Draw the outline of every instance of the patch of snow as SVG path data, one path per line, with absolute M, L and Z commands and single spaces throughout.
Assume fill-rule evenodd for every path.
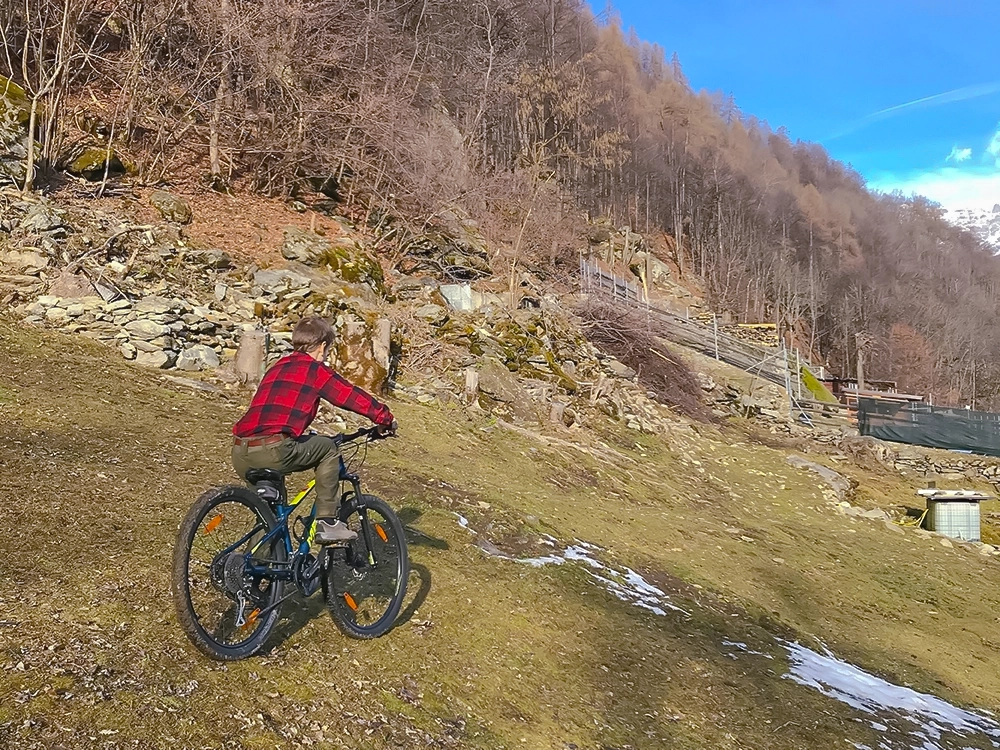
M 963 709 L 939 698 L 888 682 L 836 657 L 828 651 L 822 654 L 796 643 L 780 642 L 788 652 L 790 670 L 785 677 L 879 719 L 878 725 L 884 733 L 890 730 L 909 736 L 917 743 L 909 746 L 921 750 L 944 750 L 957 747 L 948 735 L 985 735 L 994 747 L 1000 747 L 1000 724 L 984 714 Z
M 994 252 L 1000 252 L 1000 209 L 1000 204 L 996 204 L 992 210 L 976 209 L 955 209 L 945 212 L 945 219 L 952 224 L 966 229 L 977 235 L 984 242 L 993 248 Z
M 984 738 L 995 748 L 1000 748 L 1000 725 L 989 712 L 962 709 L 940 698 L 888 682 L 836 657 L 826 649 L 821 653 L 796 643 L 776 639 L 776 644 L 787 650 L 789 669 L 783 677 L 843 703 L 871 717 L 867 723 L 876 731 L 888 736 L 879 741 L 878 750 L 973 750 L 960 740 L 973 737 Z M 662 590 L 628 567 L 619 568 L 596 559 L 601 547 L 577 540 L 574 544 L 552 554 L 533 558 L 513 558 L 502 553 L 491 544 L 483 548 L 491 555 L 534 567 L 575 563 L 586 566 L 588 575 L 599 585 L 619 600 L 664 617 L 670 610 L 690 616 L 689 612 L 673 604 Z M 774 659 L 772 655 L 750 649 L 744 642 L 723 640 L 720 645 L 735 649 L 745 655 Z M 558 550 L 557 540 L 547 536 L 546 543 Z M 871 750 L 867 745 L 850 743 L 859 750 Z M 732 652 L 730 658 L 742 658 Z
M 594 555 L 602 549 L 592 544 L 576 540 L 576 543 L 565 548 L 561 553 L 529 558 L 511 558 L 505 555 L 495 555 L 534 567 L 541 567 L 547 565 L 561 565 L 567 562 L 580 563 L 592 569 L 587 571 L 591 578 L 619 600 L 661 616 L 666 615 L 668 610 L 678 612 L 690 616 L 689 612 L 673 604 L 662 590 L 646 581 L 640 574 L 628 567 L 619 570 L 596 559 Z
M 517 562 L 528 565 L 532 567 L 540 567 L 551 564 L 560 565 L 566 562 L 566 558 L 558 555 L 552 555 L 548 556 L 531 558 L 511 558 L 507 557 L 506 559 L 513 559 Z
M 750 649 L 746 644 L 740 642 L 728 641 L 722 641 L 723 646 L 733 647 L 747 654 L 760 656 L 773 661 L 773 656 L 769 654 Z

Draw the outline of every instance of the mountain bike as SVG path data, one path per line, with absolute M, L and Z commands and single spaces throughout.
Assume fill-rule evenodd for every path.
M 409 568 L 408 551 L 401 520 L 384 500 L 362 492 L 358 475 L 349 472 L 342 454 L 340 464 L 342 494 L 339 518 L 359 535 L 353 541 L 330 545 L 315 546 L 315 506 L 306 514 L 292 515 L 314 489 L 315 480 L 289 501 L 283 474 L 270 470 L 249 470 L 246 478 L 251 487 L 227 486 L 207 490 L 191 507 L 181 525 L 173 556 L 172 585 L 175 605 L 181 627 L 195 646 L 210 658 L 227 661 L 248 658 L 261 650 L 278 621 L 281 604 L 298 593 L 308 598 L 321 588 L 330 613 L 343 634 L 360 639 L 377 638 L 392 629 L 405 596 Z M 341 445 L 353 444 L 357 450 L 380 437 L 375 427 L 333 437 Z

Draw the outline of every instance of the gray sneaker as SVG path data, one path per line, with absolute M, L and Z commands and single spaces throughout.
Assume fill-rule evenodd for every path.
M 357 538 L 357 533 L 349 528 L 346 524 L 339 520 L 330 521 L 328 520 L 318 519 L 315 521 L 316 531 L 314 539 L 318 544 L 328 544 L 353 540 Z

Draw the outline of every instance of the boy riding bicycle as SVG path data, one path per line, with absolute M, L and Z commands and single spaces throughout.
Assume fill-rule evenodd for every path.
M 265 374 L 246 413 L 233 427 L 234 443 L 231 460 L 237 472 L 244 480 L 249 469 L 272 469 L 284 474 L 311 469 L 316 471 L 316 542 L 326 544 L 354 539 L 358 535 L 337 518 L 340 496 L 340 450 L 333 438 L 305 432 L 317 414 L 320 399 L 366 417 L 381 427 L 382 434 L 395 432 L 394 418 L 388 407 L 342 377 L 326 364 L 335 333 L 327 321 L 319 317 L 307 317 L 297 323 L 292 334 L 293 352 L 279 360 Z

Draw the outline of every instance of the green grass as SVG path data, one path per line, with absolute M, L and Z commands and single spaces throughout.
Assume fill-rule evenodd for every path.
M 819 640 L 862 666 L 956 701 L 994 707 L 1000 696 L 995 669 L 999 568 L 974 553 L 836 514 L 813 475 L 787 465 L 785 449 L 766 447 L 745 426 L 701 427 L 654 439 L 596 420 L 593 430 L 553 434 L 548 442 L 451 410 L 393 402 L 402 436 L 371 449 L 362 473 L 367 485 L 394 503 L 409 526 L 414 572 L 400 625 L 384 638 L 363 643 L 342 638 L 317 598 L 289 607 L 268 652 L 245 662 L 220 666 L 199 656 L 179 632 L 169 594 L 169 563 L 178 523 L 194 498 L 207 487 L 235 480 L 228 462 L 227 431 L 242 409 L 245 394 L 187 392 L 89 342 L 0 324 L 0 379 L 17 397 L 0 401 L 0 492 L 7 500 L 0 539 L 0 747 L 237 747 L 702 748 L 839 747 L 845 740 L 877 746 L 877 734 L 849 708 L 783 678 L 783 654 L 774 637 Z M 514 557 L 541 554 L 540 534 L 601 545 L 606 562 L 633 567 L 691 614 L 658 616 L 622 602 L 596 585 L 582 566 L 531 567 L 485 555 L 475 544 L 484 537 Z M 851 468 L 861 503 L 912 502 L 914 488 L 888 473 Z M 734 657 L 723 641 L 740 641 L 775 658 Z M 468 518 L 476 536 L 457 525 L 455 512 Z

